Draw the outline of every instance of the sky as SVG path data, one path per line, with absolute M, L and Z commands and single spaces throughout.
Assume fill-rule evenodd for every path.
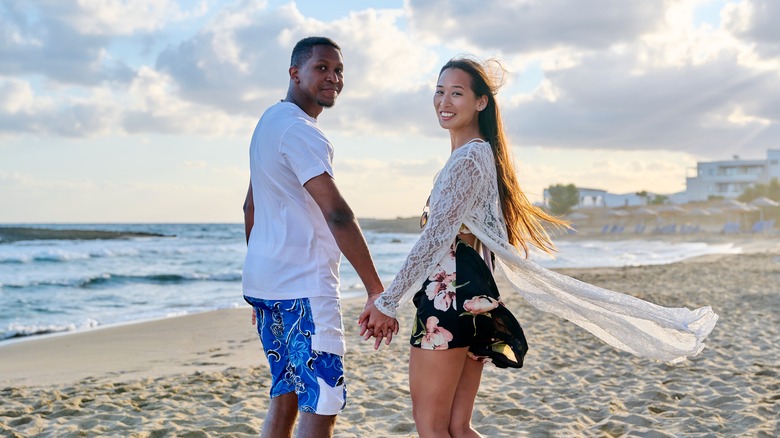
M 508 71 L 498 97 L 521 184 L 532 201 L 541 201 L 544 187 L 567 183 L 619 193 L 646 191 L 665 194 L 685 190 L 685 176 L 694 176 L 697 161 L 765 158 L 767 149 L 780 147 L 780 25 L 780 2 L 773 0 L 514 0 L 353 0 L 326 2 L 318 0 L 3 0 L 0 4 L 0 223 L 239 222 L 249 177 L 248 144 L 261 112 L 286 95 L 290 51 L 296 41 L 310 35 L 330 36 L 341 45 L 345 62 L 345 87 L 336 105 L 318 116 L 320 126 L 335 146 L 335 181 L 359 218 L 389 218 L 419 215 L 434 180 L 450 151 L 449 134 L 438 126 L 432 102 L 438 71 L 447 60 L 458 55 L 500 59 Z

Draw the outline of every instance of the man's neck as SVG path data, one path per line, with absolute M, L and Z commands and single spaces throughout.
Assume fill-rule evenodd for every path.
M 317 119 L 318 115 L 323 111 L 323 107 L 315 102 L 296 96 L 295 90 L 288 90 L 287 95 L 284 100 L 286 102 L 292 103 L 299 107 L 303 111 L 312 118 Z

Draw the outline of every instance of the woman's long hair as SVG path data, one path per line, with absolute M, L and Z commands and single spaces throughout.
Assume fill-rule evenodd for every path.
M 486 95 L 489 103 L 479 114 L 478 119 L 479 130 L 491 146 L 496 166 L 498 191 L 502 210 L 506 224 L 509 243 L 518 248 L 522 248 L 527 256 L 529 251 L 528 242 L 547 253 L 555 252 L 555 247 L 542 223 L 543 220 L 556 227 L 568 228 L 568 222 L 549 214 L 529 201 L 518 183 L 509 147 L 504 130 L 499 108 L 495 99 L 495 95 L 501 85 L 500 80 L 491 80 L 485 67 L 478 62 L 468 58 L 455 58 L 446 63 L 440 71 L 440 75 L 445 69 L 456 68 L 469 74 L 472 80 L 472 89 L 478 98 Z M 498 61 L 492 59 L 489 64 L 496 67 L 496 74 L 506 72 Z

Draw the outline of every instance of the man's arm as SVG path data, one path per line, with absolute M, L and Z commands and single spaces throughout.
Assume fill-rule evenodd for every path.
M 245 233 L 247 244 L 248 244 L 249 239 L 254 222 L 254 207 L 252 187 L 250 179 L 248 190 L 243 206 L 244 217 Z M 254 326 L 256 323 L 256 314 L 254 308 L 253 308 L 251 321 Z
M 341 195 L 332 177 L 328 173 L 324 173 L 307 181 L 304 186 L 320 208 L 327 223 L 341 251 L 354 268 L 365 286 L 369 296 L 368 307 L 384 289 L 376 270 L 366 242 L 355 216 L 345 199 Z M 370 321 L 369 326 L 376 336 L 382 336 L 391 339 L 393 334 L 398 332 L 398 323 L 394 318 L 386 317 Z
M 251 232 L 254 222 L 254 207 L 252 185 L 250 181 L 246 197 L 243 206 L 244 217 L 245 233 L 247 243 L 248 243 Z

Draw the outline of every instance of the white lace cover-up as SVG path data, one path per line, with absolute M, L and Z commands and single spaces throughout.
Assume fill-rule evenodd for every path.
M 544 268 L 526 259 L 516 248 L 509 244 L 504 220 L 498 195 L 495 164 L 490 145 L 484 141 L 473 140 L 453 151 L 436 180 L 430 196 L 430 212 L 428 222 L 394 280 L 374 303 L 383 314 L 394 317 L 399 306 L 413 297 L 438 262 L 449 249 L 461 226 L 465 225 L 496 257 L 496 266 L 508 279 L 513 289 L 537 309 L 562 317 L 580 326 L 614 347 L 644 357 L 674 363 L 696 355 L 705 347 L 703 341 L 713 329 L 718 317 L 708 305 L 692 311 L 686 308 L 667 308 L 624 294 L 591 285 Z

